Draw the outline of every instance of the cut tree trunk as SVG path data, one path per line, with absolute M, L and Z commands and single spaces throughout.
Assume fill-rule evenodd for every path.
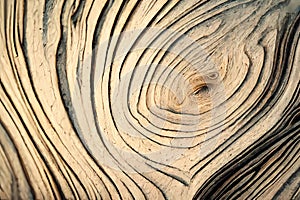
M 300 199 L 300 24 L 300 0 L 172 0 L 133 0 L 0 0 L 0 199 L 273 199 Z

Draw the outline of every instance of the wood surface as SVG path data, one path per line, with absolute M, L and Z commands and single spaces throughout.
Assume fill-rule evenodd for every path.
M 94 0 L 0 0 L 0 199 L 180 199 L 300 199 L 300 6 L 300 0 Z

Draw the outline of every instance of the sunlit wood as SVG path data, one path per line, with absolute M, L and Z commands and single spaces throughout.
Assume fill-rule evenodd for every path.
M 125 1 L 93 0 L 1 0 L 0 6 L 0 199 L 205 199 L 300 199 L 300 163 L 299 159 L 300 115 L 300 39 L 300 2 L 296 0 L 209 0 L 176 0 L 172 1 L 132 0 Z

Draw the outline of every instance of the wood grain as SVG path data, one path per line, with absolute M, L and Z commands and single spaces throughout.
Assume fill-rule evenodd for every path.
M 0 6 L 0 199 L 300 199 L 300 44 L 300 2 L 296 0 L 195 0 L 141 0 L 1 0 Z

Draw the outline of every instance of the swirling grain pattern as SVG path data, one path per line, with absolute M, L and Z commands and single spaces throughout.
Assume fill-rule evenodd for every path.
M 1 0 L 0 6 L 0 199 L 300 199 L 300 14 L 300 0 L 111 0 Z

